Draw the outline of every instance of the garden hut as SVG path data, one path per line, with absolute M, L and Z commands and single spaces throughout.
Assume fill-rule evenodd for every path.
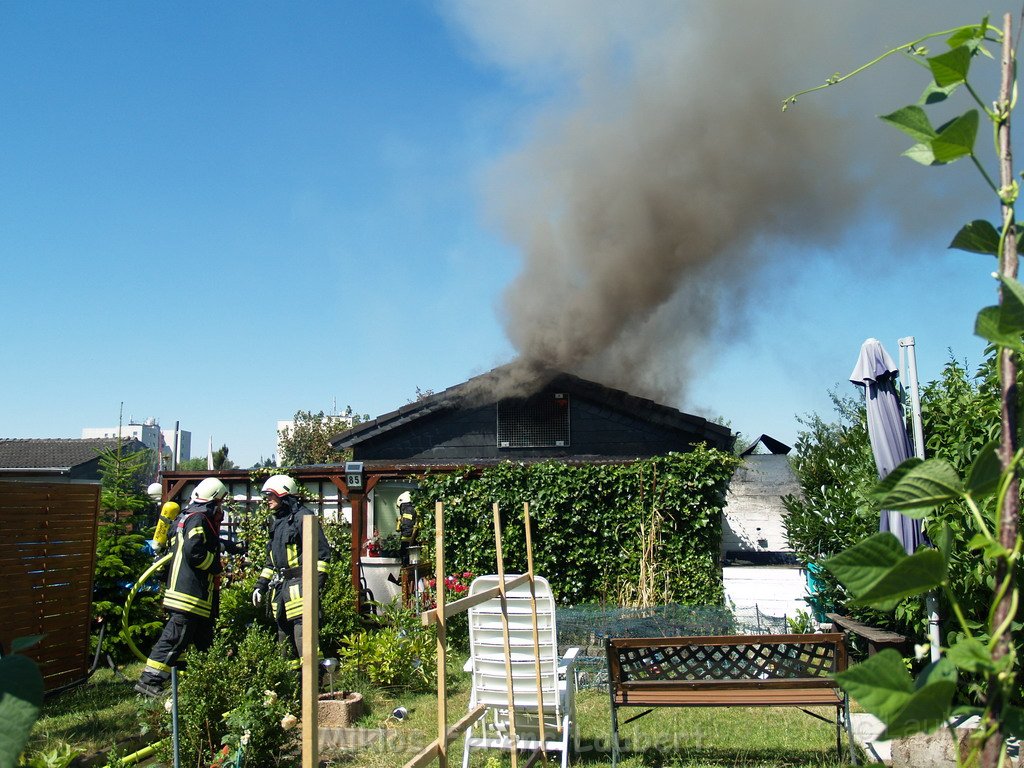
M 367 542 L 377 531 L 383 534 L 395 531 L 398 495 L 413 486 L 415 477 L 427 471 L 443 471 L 460 466 L 484 467 L 507 461 L 530 462 L 549 460 L 576 463 L 618 463 L 676 452 L 688 452 L 699 444 L 730 451 L 735 437 L 729 429 L 704 418 L 564 372 L 541 370 L 524 377 L 522 366 L 506 365 L 357 425 L 331 439 L 334 449 L 351 451 L 349 483 L 353 531 L 353 581 L 357 584 L 364 580 L 376 600 L 393 598 L 399 590 L 399 560 L 376 548 L 367 552 Z

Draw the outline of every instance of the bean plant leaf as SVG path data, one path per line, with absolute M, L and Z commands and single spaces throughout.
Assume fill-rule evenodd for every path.
M 958 668 L 967 672 L 978 673 L 986 673 L 994 669 L 992 658 L 988 648 L 975 638 L 971 637 L 964 637 L 947 650 L 946 657 Z
M 886 739 L 934 729 L 947 718 L 956 684 L 956 669 L 948 660 L 942 659 L 926 668 L 915 682 L 910 677 L 899 653 L 893 649 L 886 649 L 836 675 L 837 683 L 866 710 L 884 722 L 888 728 L 881 738 Z
M 954 238 L 949 247 L 969 252 L 997 256 L 999 251 L 1000 235 L 996 228 L 989 222 L 985 220 L 977 219 L 963 226 Z
M 933 543 L 942 556 L 947 568 L 951 558 L 953 547 L 953 534 L 952 529 L 948 522 L 944 521 L 937 532 L 933 537 Z
M 973 148 L 979 124 L 979 114 L 976 109 L 972 109 L 941 127 L 938 131 L 938 135 L 931 141 L 931 147 L 937 163 L 949 163 L 966 156 L 973 154 Z
M 999 305 L 994 305 L 981 309 L 976 318 L 974 331 L 976 335 L 994 344 L 1024 354 L 1024 343 L 1020 334 L 1002 329 L 1003 306 Z
M 0 658 L 0 766 L 15 766 L 19 756 L 41 711 L 43 698 L 43 678 L 36 663 L 23 655 L 11 655 Z
M 880 119 L 889 123 L 918 142 L 927 143 L 936 138 L 937 133 L 933 127 L 927 114 L 919 105 L 909 105 L 887 115 L 880 116 Z
M 972 55 L 971 50 L 968 46 L 962 45 L 942 54 L 929 58 L 927 62 L 937 86 L 943 87 L 960 84 L 966 81 Z
M 948 719 L 956 689 L 957 675 L 955 666 L 947 659 L 940 659 L 923 670 L 915 682 L 915 692 L 893 719 L 887 722 L 887 729 L 881 738 L 888 739 L 906 736 L 921 732 L 929 732 L 944 724 Z
M 926 87 L 918 101 L 919 105 L 931 105 L 943 102 L 959 87 L 960 83 L 953 84 L 942 88 L 933 81 Z
M 979 312 L 975 328 L 976 334 L 1001 346 L 1020 351 L 1024 350 L 1021 336 L 1024 331 L 1024 285 L 1015 279 L 1000 274 L 999 278 L 1002 284 L 1001 301 L 999 305 L 985 308 Z
M 923 463 L 923 460 L 916 457 L 911 457 L 900 464 L 896 467 L 887 475 L 878 482 L 871 494 L 876 500 L 880 499 L 892 491 L 904 476 L 913 469 Z
M 881 483 L 873 495 L 881 508 L 899 511 L 911 517 L 920 518 L 925 516 L 938 505 L 962 497 L 964 493 L 963 485 L 956 471 L 947 461 L 940 459 L 930 459 L 913 465 L 909 470 L 901 471 L 894 483 Z
M 11 649 L 12 653 L 19 653 L 35 646 L 46 636 L 42 634 L 35 634 L 37 635 L 22 636 L 14 639 L 11 644 Z
M 980 450 L 971 467 L 967 483 L 967 491 L 976 501 L 997 492 L 1002 476 L 1002 470 L 1001 461 L 998 454 L 999 441 L 991 441 Z
M 891 610 L 903 598 L 920 594 L 941 585 L 946 580 L 946 563 L 941 553 L 936 550 L 923 547 L 908 557 L 900 541 L 890 532 L 881 532 L 828 559 L 822 564 L 856 597 L 852 604 L 873 606 L 883 610 Z
M 969 25 L 956 29 L 947 39 L 947 44 L 952 48 L 956 48 L 962 45 L 966 45 L 973 51 L 978 50 L 990 56 L 981 45 L 988 23 L 988 17 L 986 16 L 980 25 Z

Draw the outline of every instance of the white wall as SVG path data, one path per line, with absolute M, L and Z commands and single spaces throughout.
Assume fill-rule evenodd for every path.
M 721 551 L 772 552 L 791 552 L 782 522 L 784 507 L 781 500 L 783 495 L 800 493 L 799 484 L 786 455 L 753 455 L 745 458 L 732 477 L 723 514 Z
M 806 575 L 803 568 L 792 566 L 741 566 L 723 568 L 723 577 L 727 605 L 732 603 L 740 614 L 754 610 L 755 605 L 760 613 L 776 617 L 786 616 L 792 618 L 801 610 L 810 612 L 808 605 L 803 599 L 806 595 Z

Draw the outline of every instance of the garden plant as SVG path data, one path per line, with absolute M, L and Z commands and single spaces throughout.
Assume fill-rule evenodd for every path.
M 889 738 L 934 729 L 946 723 L 953 710 L 959 674 L 977 677 L 982 693 L 976 705 L 959 707 L 958 712 L 978 715 L 981 723 L 972 736 L 966 762 L 994 766 L 1007 763 L 1005 738 L 1022 734 L 1018 656 L 1011 637 L 1018 627 L 1020 586 L 1016 568 L 1021 549 L 1019 530 L 1019 466 L 1016 356 L 1024 351 L 1024 287 L 1017 280 L 1017 234 L 1014 208 L 1019 191 L 1011 160 L 1010 120 L 1016 97 L 1016 62 L 1009 14 L 1000 28 L 983 22 L 931 34 L 895 48 L 847 75 L 836 75 L 814 90 L 836 85 L 899 52 L 925 64 L 931 79 L 919 101 L 881 118 L 917 142 L 904 154 L 923 165 L 942 165 L 968 157 L 996 198 L 1001 213 L 997 225 L 978 219 L 959 229 L 950 247 L 997 258 L 1000 302 L 979 312 L 974 330 L 996 348 L 1000 385 L 1000 435 L 975 453 L 965 479 L 947 459 L 908 460 L 880 483 L 875 494 L 876 508 L 893 509 L 916 518 L 926 518 L 953 501 L 965 504 L 975 530 L 967 546 L 992 584 L 992 598 L 986 617 L 965 614 L 961 597 L 950 587 L 950 564 L 964 553 L 955 550 L 950 522 L 933 519 L 928 531 L 936 545 L 907 555 L 894 535 L 880 532 L 829 559 L 825 564 L 858 602 L 888 611 L 903 598 L 942 588 L 959 628 L 949 635 L 944 657 L 926 666 L 913 681 L 897 651 L 885 650 L 839 676 L 839 683 L 866 709 L 884 721 Z M 970 66 L 979 55 L 992 57 L 985 44 L 1001 45 L 999 94 L 988 107 L 969 81 Z M 999 171 L 995 179 L 987 172 L 974 147 L 982 113 L 991 125 Z M 958 94 L 966 94 L 975 106 L 935 128 L 925 108 Z M 926 43 L 944 38 L 949 50 L 931 56 Z M 809 90 L 787 98 L 784 109 Z

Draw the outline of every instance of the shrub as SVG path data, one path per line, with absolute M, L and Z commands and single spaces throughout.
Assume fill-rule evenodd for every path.
M 791 545 L 803 562 L 811 564 L 821 588 L 815 607 L 834 608 L 878 627 L 922 638 L 926 633 L 927 617 L 922 597 L 907 598 L 889 612 L 848 604 L 848 595 L 830 572 L 818 566 L 830 556 L 844 550 L 878 531 L 879 513 L 870 495 L 879 481 L 868 438 L 863 401 L 859 398 L 833 398 L 839 419 L 829 424 L 816 415 L 800 421 L 808 428 L 798 436 L 793 466 L 801 485 L 802 497 L 785 496 L 784 522 Z M 967 472 L 973 457 L 999 430 L 999 388 L 994 356 L 989 356 L 972 376 L 964 364 L 952 359 L 945 365 L 940 379 L 924 384 L 921 393 L 922 423 L 928 457 L 947 460 L 961 475 Z M 969 616 L 981 623 L 991 600 L 991 570 L 979 560 L 968 544 L 975 531 L 964 503 L 948 503 L 929 516 L 927 531 L 934 541 L 942 524 L 947 524 L 954 539 L 949 566 L 950 583 Z M 940 615 L 944 620 L 950 618 L 948 606 L 940 602 Z
M 229 635 L 219 635 L 208 652 L 190 651 L 185 654 L 187 669 L 179 678 L 179 730 L 182 760 L 184 765 L 208 764 L 226 743 L 234 751 L 243 746 L 247 765 L 272 765 L 295 746 L 296 731 L 282 729 L 282 719 L 289 714 L 298 715 L 298 676 L 289 667 L 279 645 L 262 629 L 250 627 L 236 647 Z M 169 732 L 169 715 L 162 725 Z
M 436 654 L 434 629 L 420 625 L 419 614 L 396 603 L 381 605 L 380 628 L 373 630 L 362 630 L 344 637 L 338 652 L 342 675 L 349 680 L 362 678 L 375 685 L 386 687 L 406 687 L 416 690 L 430 689 L 436 680 Z

